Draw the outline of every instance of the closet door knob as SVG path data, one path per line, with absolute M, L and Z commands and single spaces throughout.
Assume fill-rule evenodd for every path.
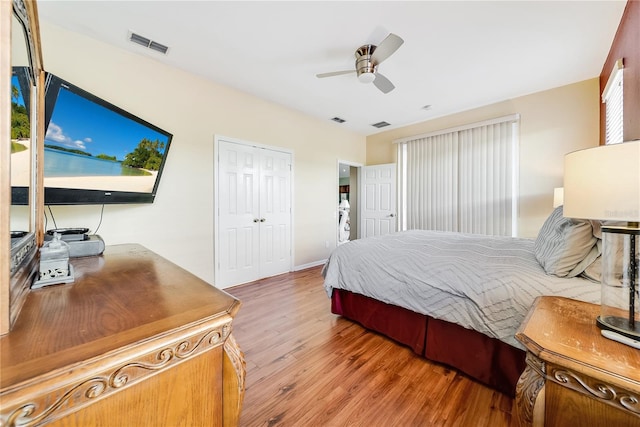
M 260 222 L 264 222 L 267 220 L 265 218 L 261 218 L 260 221 Z
M 260 220 L 258 218 L 254 218 L 253 221 L 255 223 L 259 222 Z

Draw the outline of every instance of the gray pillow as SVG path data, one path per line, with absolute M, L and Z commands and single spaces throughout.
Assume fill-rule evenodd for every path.
M 589 221 L 573 219 L 564 217 L 561 205 L 552 212 L 543 225 L 535 241 L 534 252 L 536 258 L 547 274 L 551 274 L 561 277 L 574 277 L 578 275 L 596 259 L 599 254 L 599 248 L 595 248 L 597 240 L 594 236 L 592 226 Z

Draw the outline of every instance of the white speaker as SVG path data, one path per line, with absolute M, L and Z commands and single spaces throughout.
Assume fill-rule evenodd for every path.
M 93 235 L 88 235 L 86 240 L 70 241 L 66 241 L 69 247 L 69 257 L 80 257 L 93 256 L 102 254 L 105 248 L 104 242 L 100 236 L 95 234 Z

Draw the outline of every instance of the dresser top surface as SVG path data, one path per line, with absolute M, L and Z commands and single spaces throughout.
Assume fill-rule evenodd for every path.
M 0 385 L 2 389 L 23 380 L 96 357 L 118 348 L 147 340 L 152 337 L 209 319 L 220 317 L 233 317 L 239 308 L 240 302 L 230 295 L 210 285 L 183 269 L 140 245 L 128 244 L 108 246 L 102 256 L 70 259 L 75 271 L 75 282 L 68 284 L 50 286 L 30 292 L 20 315 L 11 331 L 0 339 Z
M 600 306 L 566 298 L 545 296 L 537 299 L 525 320 L 516 334 L 516 338 L 530 351 L 542 360 L 579 371 L 596 378 L 618 379 L 619 383 L 636 391 L 640 391 L 640 351 L 631 347 L 603 337 L 596 323 L 596 318 L 600 313 Z

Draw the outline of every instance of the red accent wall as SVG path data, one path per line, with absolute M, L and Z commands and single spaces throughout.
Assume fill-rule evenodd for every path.
M 615 62 L 618 58 L 623 58 L 624 76 L 623 99 L 624 97 L 623 125 L 624 141 L 640 139 L 640 0 L 628 0 L 619 26 L 608 56 L 600 75 L 600 93 L 602 94 Z M 600 103 L 600 145 L 604 144 L 605 138 L 605 105 Z

